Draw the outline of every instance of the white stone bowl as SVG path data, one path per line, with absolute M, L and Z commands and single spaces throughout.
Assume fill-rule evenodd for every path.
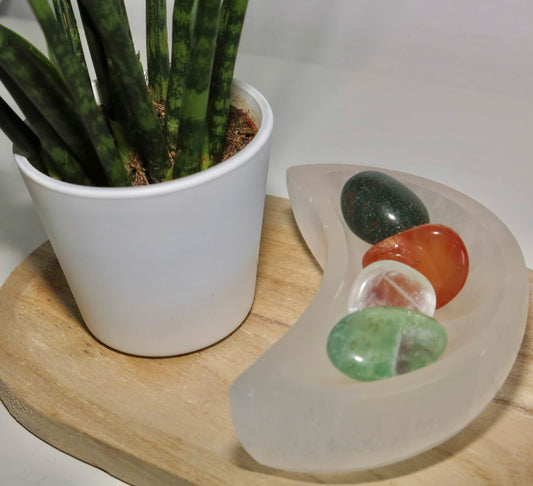
M 334 324 L 347 313 L 350 288 L 361 268 L 362 256 L 370 246 L 351 233 L 343 220 L 340 208 L 341 188 L 350 177 L 362 170 L 381 170 L 369 167 L 327 164 L 291 167 L 286 176 L 294 215 L 306 242 L 324 271 L 320 288 L 304 314 L 279 341 L 232 384 L 230 395 L 232 414 L 236 432 L 246 450 L 259 462 L 270 467 L 301 472 L 341 472 L 378 467 L 408 458 L 442 443 L 469 424 L 492 399 L 508 375 L 519 349 L 526 325 L 528 305 L 527 271 L 519 246 L 505 225 L 486 208 L 463 194 L 434 182 L 399 172 L 382 170 L 405 184 L 422 199 L 429 211 L 432 222 L 451 226 L 462 238 L 470 254 L 470 272 L 464 288 L 451 302 L 437 311 L 435 317 L 446 328 L 449 340 L 444 354 L 436 363 L 407 374 L 376 382 L 359 382 L 346 377 L 330 363 L 326 350 L 327 337 Z

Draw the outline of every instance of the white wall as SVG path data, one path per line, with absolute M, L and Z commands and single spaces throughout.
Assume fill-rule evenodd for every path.
M 515 76 L 533 67 L 530 57 L 533 50 L 532 22 L 533 16 L 533 3 L 527 0 L 449 0 L 443 1 L 409 0 L 250 0 L 243 46 L 245 52 L 305 62 L 348 67 L 359 70 L 378 70 L 384 72 L 414 71 L 432 77 L 437 73 L 444 74 L 448 68 L 463 70 L 477 69 L 489 74 L 494 70 L 505 70 Z

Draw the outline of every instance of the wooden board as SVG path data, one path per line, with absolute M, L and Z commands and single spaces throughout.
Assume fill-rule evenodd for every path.
M 265 467 L 257 463 L 243 450 L 234 433 L 229 410 L 228 390 L 231 382 L 275 342 L 302 313 L 318 288 L 322 273 L 298 233 L 288 201 L 268 196 L 261 248 L 256 299 L 251 313 L 243 325 L 227 339 L 203 351 L 175 358 L 153 359 L 134 357 L 115 352 L 96 341 L 83 326 L 75 304 L 50 246 L 46 243 L 28 257 L 13 273 L 0 291 L 0 397 L 13 416 L 28 429 L 52 445 L 125 481 L 137 485 L 195 484 L 214 485 L 381 484 L 423 485 L 533 484 L 533 324 L 531 299 L 527 332 L 519 356 L 507 381 L 490 405 L 469 427 L 437 448 L 394 465 L 355 473 L 314 475 L 289 473 Z M 533 272 L 529 271 L 529 282 L 533 284 Z

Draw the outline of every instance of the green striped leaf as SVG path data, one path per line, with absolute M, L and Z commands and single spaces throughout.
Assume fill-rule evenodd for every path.
M 48 173 L 41 158 L 41 145 L 39 139 L 35 134 L 20 118 L 4 99 L 0 97 L 0 127 L 12 142 L 18 152 L 27 158 L 37 169 L 46 174 Z
M 205 162 L 203 168 L 219 163 L 222 158 L 231 100 L 231 90 L 236 59 L 244 20 L 249 0 L 224 0 L 222 7 L 221 24 L 218 37 L 211 86 L 208 116 L 208 132 L 206 144 L 209 148 L 209 158 L 204 157 Z
M 0 66 L 16 87 L 21 90 L 34 108 L 69 148 L 72 153 L 84 167 L 88 167 L 94 160 L 94 150 L 69 91 L 64 83 L 62 78 L 48 59 L 24 39 L 4 26 L 0 25 Z
M 146 32 L 147 46 L 148 84 L 154 101 L 158 103 L 165 103 L 168 84 L 169 68 L 168 38 L 167 31 L 166 0 L 146 0 Z
M 89 75 L 84 65 L 80 63 L 65 34 L 64 30 L 58 29 L 56 20 L 47 0 L 28 0 L 44 32 L 46 39 L 58 62 L 63 77 L 66 81 L 74 100 L 74 106 L 82 120 L 89 137 L 110 185 L 115 186 L 124 186 L 129 185 L 129 178 L 120 157 L 113 138 L 108 128 L 104 117 L 96 104 Z
M 209 95 L 210 82 L 213 65 L 220 14 L 220 0 L 199 0 L 198 2 L 191 45 L 190 61 L 186 75 L 184 97 L 180 118 L 180 133 L 178 139 L 178 153 L 177 160 L 174 166 L 174 177 L 189 175 L 200 171 L 202 164 L 203 147 L 206 128 L 206 120 Z
M 54 10 L 58 23 L 62 26 L 74 52 L 79 62 L 81 63 L 85 70 L 87 70 L 85 58 L 78 28 L 72 5 L 70 0 L 53 0 L 53 4 Z
M 177 150 L 179 127 L 179 120 L 185 86 L 185 80 L 190 54 L 193 20 L 193 14 L 196 7 L 197 1 L 193 0 L 176 0 L 173 9 L 172 32 L 172 52 L 167 94 L 165 108 L 165 134 L 170 151 L 175 154 Z
M 84 168 L 73 155 L 51 125 L 35 106 L 18 84 L 12 80 L 4 69 L 0 67 L 0 79 L 23 113 L 30 127 L 40 140 L 43 151 L 43 160 L 48 170 L 49 174 L 67 182 L 86 185 L 92 185 L 92 181 L 86 173 Z
M 127 12 L 125 5 L 124 0 L 108 0 L 114 6 L 115 10 L 119 16 L 123 25 L 127 32 L 130 39 L 132 40 L 132 36 L 129 23 Z
M 122 16 L 118 14 L 113 4 L 105 0 L 79 0 L 92 22 L 105 50 L 106 56 L 121 80 L 121 85 L 124 96 L 130 106 L 134 124 L 137 129 L 136 137 L 137 143 L 136 147 L 144 163 L 149 177 L 152 182 L 158 182 L 165 179 L 171 167 L 170 160 L 162 130 L 147 87 L 142 69 L 138 61 L 133 44 L 128 32 L 128 28 L 124 25 Z

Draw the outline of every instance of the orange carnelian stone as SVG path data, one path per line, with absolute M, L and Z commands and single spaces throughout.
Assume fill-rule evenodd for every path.
M 365 254 L 363 258 L 363 267 L 379 260 L 395 260 L 413 267 L 425 276 L 432 284 L 436 293 L 437 303 L 436 307 L 439 308 L 446 304 L 456 296 L 463 287 L 467 277 L 469 268 L 469 257 L 465 246 L 459 235 L 448 226 L 437 224 L 425 224 L 402 232 L 389 237 L 372 246 Z

